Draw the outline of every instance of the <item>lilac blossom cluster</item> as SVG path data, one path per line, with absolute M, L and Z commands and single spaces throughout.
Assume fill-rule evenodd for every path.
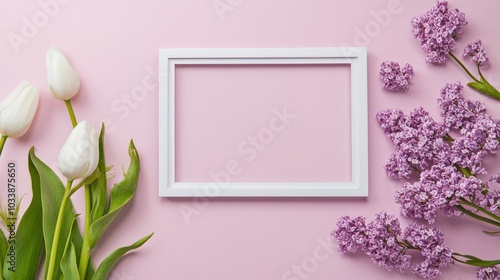
M 458 83 L 446 85 L 441 91 L 441 96 L 438 100 L 444 125 L 450 129 L 458 130 L 460 137 L 454 140 L 451 145 L 450 161 L 460 167 L 468 170 L 472 175 L 481 174 L 486 174 L 486 171 L 482 165 L 482 161 L 486 155 L 496 153 L 500 148 L 499 135 L 500 137 L 500 120 L 495 119 L 486 113 L 486 109 L 484 104 L 476 101 L 472 101 L 463 97 L 462 92 L 463 87 Z
M 500 183 L 500 172 L 484 182 L 478 177 L 485 178 L 487 171 L 483 164 L 484 158 L 500 150 L 500 121 L 487 114 L 485 104 L 462 97 L 463 86 L 458 82 L 442 88 L 438 103 L 442 120 L 436 122 L 424 108 L 418 108 L 407 114 L 398 109 L 381 110 L 377 115 L 377 120 L 383 131 L 393 144 L 395 150 L 384 167 L 388 176 L 397 179 L 410 179 L 395 194 L 395 200 L 400 206 L 401 216 L 422 220 L 430 224 L 434 223 L 439 213 L 449 216 L 460 216 L 465 214 L 475 219 L 500 228 L 500 189 L 493 186 Z M 442 268 L 456 261 L 461 263 L 482 267 L 476 272 L 477 280 L 500 280 L 499 272 L 495 266 L 500 260 L 483 260 L 474 256 L 454 252 L 444 244 L 443 234 L 437 229 L 413 223 L 402 232 L 399 221 L 395 217 L 384 213 L 377 214 L 373 221 L 367 224 L 364 217 L 343 217 L 338 220 L 336 230 L 331 233 L 338 241 L 338 248 L 341 253 L 361 251 L 370 257 L 374 263 L 388 270 L 397 269 L 402 272 L 409 269 L 423 279 L 434 279 L 439 275 Z M 447 0 L 438 0 L 435 6 L 419 17 L 412 19 L 411 23 L 413 36 L 419 40 L 421 46 L 427 54 L 426 59 L 427 63 L 444 64 L 449 57 L 456 61 L 473 81 L 467 84 L 470 88 L 500 101 L 500 92 L 486 81 L 479 68 L 490 63 L 481 41 L 477 40 L 464 48 L 463 57 L 469 57 L 476 66 L 480 78 L 476 78 L 453 53 L 458 38 L 467 22 L 465 14 L 456 9 L 449 9 Z M 407 63 L 402 69 L 397 62 L 387 61 L 382 63 L 379 74 L 384 87 L 390 91 L 408 90 L 414 69 Z M 424 260 L 418 263 L 407 253 L 413 250 L 419 251 Z M 488 232 L 495 235 L 499 232 Z
M 434 223 L 438 210 L 442 211 L 449 216 L 453 215 L 458 216 L 464 214 L 455 207 L 459 204 L 460 199 L 471 199 L 481 192 L 482 188 L 480 180 L 473 176 L 467 178 L 453 166 L 442 164 L 433 165 L 430 169 L 423 171 L 420 175 L 420 180 L 413 183 L 406 182 L 401 189 L 396 192 L 395 199 L 400 206 L 400 211 L 403 216 L 414 218 L 424 219 L 430 224 Z
M 384 88 L 391 91 L 396 91 L 400 90 L 409 91 L 409 83 L 413 76 L 413 68 L 410 64 L 406 64 L 401 68 L 397 62 L 391 61 L 386 61 L 381 64 L 381 66 L 379 74 Z
M 493 118 L 487 114 L 484 104 L 466 99 L 462 95 L 463 86 L 459 83 L 446 85 L 441 91 L 441 97 L 437 100 L 441 110 L 442 122 L 438 123 L 423 108 L 419 108 L 406 115 L 400 110 L 383 110 L 377 114 L 377 119 L 383 131 L 394 144 L 395 151 L 390 157 L 385 169 L 388 176 L 398 179 L 404 178 L 408 179 L 414 173 L 419 174 L 419 180 L 413 183 L 406 182 L 395 195 L 395 200 L 400 205 L 401 215 L 411 218 L 422 219 L 433 224 L 439 210 L 448 216 L 464 214 L 459 208 L 460 203 L 474 203 L 482 207 L 498 208 L 500 197 L 500 191 L 492 190 L 474 175 L 487 173 L 482 164 L 485 155 L 496 153 L 500 146 L 499 140 L 500 134 L 500 121 Z M 454 138 L 449 135 L 453 132 L 459 136 Z
M 482 280 L 500 280 L 500 276 L 496 267 L 483 267 L 476 272 L 477 279 Z
M 471 43 L 464 48 L 464 51 L 463 56 L 466 57 L 471 57 L 472 62 L 473 62 L 478 66 L 488 65 L 490 63 L 489 58 L 486 57 L 486 52 L 482 44 L 481 40 L 476 40 L 475 42 Z
M 425 259 L 424 261 L 417 265 L 412 267 L 412 271 L 424 279 L 435 279 L 440 273 L 440 269 L 448 265 L 453 263 L 452 254 L 452 250 L 447 246 L 443 245 L 444 239 L 442 232 L 435 228 L 430 228 L 423 225 L 418 225 L 417 223 L 413 223 L 407 227 L 404 233 L 404 238 L 407 243 L 411 244 L 412 247 L 417 248 Z
M 499 184 L 500 182 L 500 174 L 498 173 L 493 175 L 487 183 L 488 191 L 486 194 L 479 195 L 476 199 L 476 204 L 483 208 L 495 213 L 500 214 L 500 190 L 498 189 L 491 189 L 491 188 L 494 183 Z
M 340 218 L 337 222 L 337 229 L 330 234 L 335 237 L 338 243 L 338 248 L 341 253 L 361 251 L 370 257 L 374 263 L 390 271 L 395 268 L 402 272 L 408 269 L 425 279 L 433 279 L 440 274 L 440 269 L 453 262 L 451 249 L 443 244 L 444 239 L 442 234 L 439 230 L 414 223 L 407 227 L 404 232 L 402 241 L 397 240 L 402 234 L 399 220 L 394 216 L 383 212 L 376 215 L 375 219 L 368 224 L 365 224 L 365 217 L 359 217 L 351 218 L 347 216 Z M 412 259 L 407 250 L 418 250 L 424 258 L 422 262 L 414 264 L 410 263 Z
M 456 9 L 449 9 L 447 1 L 438 1 L 436 5 L 431 8 L 428 12 L 419 17 L 412 19 L 411 23 L 413 35 L 420 41 L 420 45 L 427 53 L 426 62 L 441 64 L 445 63 L 447 59 L 446 55 L 455 48 L 455 41 L 463 30 L 463 26 L 467 25 L 467 21 L 465 18 L 465 14 Z
M 484 103 L 467 99 L 465 99 L 462 95 L 463 86 L 459 83 L 455 83 L 451 84 L 447 84 L 441 91 L 438 102 L 441 112 L 441 116 L 446 127 L 459 130 L 466 126 L 475 122 L 477 117 L 477 116 L 486 114 L 486 108 Z
M 387 174 L 391 177 L 399 179 L 404 178 L 409 178 L 412 173 L 423 171 L 431 166 L 442 162 L 447 163 L 450 146 L 443 140 L 448 133 L 448 129 L 443 124 L 437 123 L 423 108 L 419 108 L 406 115 L 400 109 L 393 109 L 383 110 L 378 113 L 376 117 L 383 131 L 393 143 L 396 151 L 391 156 L 385 167 Z

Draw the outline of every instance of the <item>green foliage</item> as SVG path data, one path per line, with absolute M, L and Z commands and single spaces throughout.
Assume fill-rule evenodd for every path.
M 136 190 L 137 186 L 140 168 L 139 156 L 134 144 L 131 140 L 129 147 L 130 164 L 123 180 L 117 184 L 111 189 L 110 196 L 109 207 L 104 215 L 91 224 L 90 229 L 90 248 L 93 249 L 104 232 L 126 204 L 131 200 Z
M 104 125 L 102 125 L 99 140 L 99 160 L 96 172 L 100 172 L 100 176 L 93 182 L 89 185 L 91 196 L 91 222 L 93 222 L 104 215 L 105 210 L 107 205 L 107 170 L 105 159 L 104 141 L 105 129 Z
M 57 175 L 31 151 L 30 156 L 30 160 L 38 172 L 40 180 L 41 188 L 43 234 L 45 243 L 46 256 L 46 273 L 49 263 L 49 259 L 53 244 L 54 235 L 58 218 L 59 210 L 62 205 L 63 199 L 66 194 L 65 188 Z M 61 218 L 62 222 L 59 240 L 66 241 L 71 234 L 73 221 L 75 216 L 71 200 L 66 203 L 64 214 Z M 58 242 L 55 263 L 59 264 L 65 248 L 65 242 Z M 55 280 L 61 278 L 62 272 L 57 264 L 53 276 Z M 81 234 L 73 236 L 75 239 L 74 243 L 79 242 L 81 245 L 82 239 Z
M 0 280 L 4 280 L 3 275 L 1 272 L 3 271 L 3 267 L 5 256 L 7 252 L 8 244 L 7 245 L 7 240 L 3 232 L 0 231 Z
M 65 188 L 58 176 L 44 163 L 36 156 L 32 148 L 29 154 L 29 169 L 31 178 L 33 197 L 29 206 L 21 220 L 16 235 L 16 255 L 15 272 L 9 269 L 9 262 L 5 257 L 8 250 L 8 239 L 0 233 L 0 259 L 3 266 L 3 274 L 0 279 L 35 279 L 39 269 L 40 263 L 44 250 L 46 259 L 45 272 L 46 277 L 52 250 L 60 208 L 65 207 L 61 217 L 60 230 L 56 252 L 54 273 L 52 279 L 80 279 L 79 269 L 80 257 L 84 248 L 84 241 L 76 222 L 76 215 L 70 197 L 72 193 L 71 183 Z M 129 147 L 130 164 L 123 180 L 114 186 L 107 197 L 106 164 L 104 158 L 104 128 L 100 136 L 99 149 L 102 153 L 96 171 L 90 178 L 88 187 L 91 192 L 91 224 L 89 228 L 89 252 L 93 249 L 105 231 L 123 208 L 134 196 L 139 178 L 140 166 L 139 155 L 132 140 Z M 114 265 L 128 252 L 143 245 L 152 235 L 152 233 L 131 245 L 117 249 L 112 253 L 99 265 L 99 269 L 95 271 L 91 261 L 86 270 L 85 280 L 96 279 L 106 279 Z
M 500 92 L 488 82 L 480 72 L 480 82 L 469 82 L 467 85 L 477 91 L 497 100 L 500 100 Z
M 105 259 L 103 261 L 98 268 L 92 280 L 106 280 L 110 272 L 114 266 L 121 258 L 124 254 L 131 250 L 139 248 L 141 246 L 152 237 L 153 233 L 144 237 L 133 244 L 129 246 L 119 248 L 113 252 Z
M 31 202 L 19 223 L 15 238 L 15 271 L 11 268 L 13 263 L 9 263 L 7 258 L 3 264 L 3 275 L 5 279 L 14 280 L 34 279 L 38 271 L 38 267 L 42 257 L 44 243 L 42 230 L 42 214 L 41 191 L 41 186 L 40 175 L 32 160 L 34 153 L 33 147 L 29 153 L 28 165 L 31 178 L 32 198 Z
M 62 272 L 62 276 L 61 279 L 67 280 L 76 279 L 80 278 L 77 261 L 77 257 L 74 245 L 71 241 L 71 235 L 69 235 L 65 245 L 64 253 L 61 259 L 60 267 Z M 74 228 L 76 220 L 74 220 L 72 224 L 72 229 Z
M 33 147 L 29 153 L 28 162 L 32 188 L 32 199 L 26 211 L 20 220 L 15 237 L 15 267 L 9 261 L 9 239 L 0 231 L 0 272 L 0 279 L 17 280 L 36 279 L 44 252 L 46 256 L 45 273 L 46 279 L 49 263 L 50 255 L 54 246 L 56 252 L 53 279 L 83 279 L 87 280 L 96 279 L 106 279 L 113 267 L 126 253 L 143 245 L 153 234 L 148 235 L 129 246 L 120 248 L 111 253 L 99 266 L 96 272 L 91 261 L 80 269 L 86 271 L 84 279 L 79 269 L 80 258 L 90 259 L 90 253 L 111 223 L 123 208 L 133 197 L 137 188 L 140 169 L 139 155 L 132 140 L 129 146 L 130 163 L 123 180 L 114 186 L 107 196 L 107 169 L 104 154 L 104 126 L 99 139 L 100 158 L 95 172 L 71 190 L 71 183 L 65 187 L 57 175 L 42 161 L 35 155 Z M 79 187 L 84 185 L 90 192 L 90 225 L 87 232 L 89 240 L 85 243 L 76 220 L 76 215 L 70 197 Z M 53 244 L 58 219 L 60 219 L 60 231 L 57 245 Z M 60 215 L 60 209 L 64 205 L 64 211 Z M 88 255 L 82 254 L 84 250 L 88 251 Z
M 58 166 L 67 166 L 69 169 L 59 170 L 69 179 L 65 187 L 56 173 L 34 154 L 34 148 L 29 149 L 28 166 L 31 179 L 32 201 L 17 225 L 18 206 L 12 214 L 10 207 L 8 212 L 0 205 L 0 221 L 7 225 L 7 236 L 0 230 L 0 280 L 25 280 L 36 279 L 45 252 L 44 280 L 78 280 L 105 279 L 118 260 L 129 251 L 141 247 L 152 235 L 148 235 L 130 246 L 119 248 L 103 261 L 96 273 L 91 258 L 91 252 L 107 228 L 122 209 L 134 196 L 137 186 L 140 168 L 138 153 L 132 141 L 129 146 L 130 164 L 124 179 L 112 188 L 108 197 L 107 175 L 108 169 L 105 161 L 104 142 L 105 128 L 103 123 L 97 143 L 94 127 L 86 122 L 80 122 L 81 126 L 77 122 L 70 99 L 78 90 L 79 85 L 77 76 L 60 50 L 54 47 L 47 52 L 47 67 L 51 90 L 54 84 L 62 83 L 67 88 L 69 76 L 72 89 L 61 94 L 51 91 L 56 98 L 64 100 L 74 129 L 62 150 L 62 160 Z M 0 156 L 8 137 L 20 137 L 29 127 L 36 111 L 39 94 L 35 87 L 25 81 L 20 85 L 29 85 L 29 102 L 12 105 L 12 99 L 3 99 L 2 104 L 11 111 L 21 115 L 8 119 L 19 133 L 9 134 L 2 131 L 0 142 Z M 85 216 L 84 236 L 82 237 L 70 196 L 82 187 L 85 188 Z M 90 140 L 90 145 L 83 149 L 81 140 Z M 95 162 L 97 144 L 99 153 L 99 159 L 95 168 Z M 75 153 L 77 153 L 77 164 L 71 168 Z M 82 179 L 77 185 L 72 186 L 75 179 Z M 64 160 L 70 163 L 64 165 Z M 18 199 L 16 206 L 21 203 Z M 16 87 L 16 96 L 19 91 Z M 83 166 L 87 168 L 78 170 Z M 92 174 L 88 175 L 94 167 Z
M 462 263 L 474 266 L 483 267 L 488 267 L 498 265 L 500 264 L 500 260 L 483 260 L 474 256 L 470 255 L 466 255 L 457 253 L 453 253 L 454 257 L 455 256 L 455 260 L 456 260 Z M 463 258 L 464 259 L 460 259 L 456 258 L 458 256 Z

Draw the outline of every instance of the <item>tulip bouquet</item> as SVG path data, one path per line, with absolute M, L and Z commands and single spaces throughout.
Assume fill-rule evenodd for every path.
M 438 101 L 442 121 L 435 121 L 425 109 L 420 107 L 407 114 L 398 109 L 381 110 L 377 115 L 377 120 L 384 133 L 392 143 L 395 149 L 385 166 L 386 173 L 390 178 L 407 180 L 395 194 L 395 200 L 400 206 L 400 215 L 415 220 L 403 230 L 398 218 L 385 212 L 378 213 L 372 221 L 366 222 L 365 217 L 341 217 L 337 222 L 337 227 L 332 233 L 338 243 L 338 248 L 341 253 L 360 251 L 369 256 L 374 263 L 388 270 L 396 269 L 403 272 L 409 269 L 421 278 L 435 279 L 444 267 L 456 263 L 478 267 L 476 273 L 477 279 L 491 279 L 500 280 L 500 275 L 496 266 L 500 264 L 500 260 L 488 260 L 455 251 L 445 244 L 444 234 L 435 227 L 420 224 L 416 221 L 434 224 L 438 215 L 451 216 L 466 216 L 481 222 L 485 227 L 483 232 L 487 235 L 500 235 L 500 172 L 486 177 L 488 172 L 483 164 L 484 159 L 500 150 L 500 120 L 487 113 L 485 104 L 464 97 L 462 83 L 447 83 L 442 89 Z M 450 58 L 458 63 L 473 80 L 467 86 L 500 101 L 500 94 L 483 76 L 480 68 L 490 62 L 480 40 L 467 45 L 463 53 L 463 57 L 470 57 L 477 68 L 480 79 L 476 78 L 453 53 L 458 36 L 467 22 L 463 13 L 448 8 L 448 3 L 441 0 L 425 14 L 412 20 L 413 34 L 427 53 L 426 62 L 441 64 Z M 394 75 L 400 69 L 383 62 L 380 74 L 385 88 L 387 84 L 395 86 L 387 89 L 401 87 Z
M 58 162 L 58 169 L 65 178 L 64 184 L 55 172 L 36 156 L 34 147 L 28 152 L 28 165 L 31 178 L 32 200 L 21 218 L 17 217 L 19 208 L 0 213 L 0 217 L 7 226 L 8 236 L 0 231 L 0 279 L 35 279 L 40 271 L 40 266 L 44 263 L 44 280 L 61 279 L 106 279 L 113 267 L 124 254 L 143 245 L 153 234 L 147 235 L 131 245 L 117 249 L 101 262 L 96 270 L 91 260 L 91 253 L 107 228 L 123 208 L 132 198 L 136 191 L 140 168 L 139 156 L 132 140 L 129 146 L 130 163 L 122 181 L 113 186 L 108 194 L 107 172 L 111 169 L 105 162 L 104 143 L 105 128 L 102 126 L 100 133 L 87 121 L 77 121 L 70 99 L 76 95 L 80 87 L 80 78 L 59 48 L 48 49 L 46 60 L 48 82 L 52 96 L 65 102 L 73 129 L 60 151 Z M 28 130 L 36 113 L 39 97 L 38 89 L 25 80 L 0 103 L 0 155 L 7 139 L 20 137 Z M 83 234 L 81 234 L 76 212 L 72 205 L 71 196 L 80 189 L 85 189 L 85 206 Z M 8 201 L 19 201 L 14 194 L 8 193 Z

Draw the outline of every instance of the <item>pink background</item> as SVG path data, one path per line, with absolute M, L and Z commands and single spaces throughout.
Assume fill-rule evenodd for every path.
M 235 161 L 240 166 L 238 174 L 229 178 L 233 182 L 247 182 L 251 181 L 272 182 L 351 182 L 350 153 L 350 67 L 346 65 L 308 65 L 278 66 L 274 65 L 236 66 L 193 66 L 179 66 L 176 73 L 176 181 L 183 182 L 195 181 L 208 182 L 213 181 L 214 174 L 225 170 L 228 162 Z
M 410 33 L 409 21 L 429 8 L 435 1 L 387 0 L 342 1 L 324 0 L 309 1 L 299 0 L 255 1 L 221 0 L 214 3 L 231 3 L 231 9 L 218 16 L 213 1 L 188 0 L 184 1 L 121 1 L 41 0 L 37 1 L 5 1 L 0 13 L 0 78 L 0 96 L 5 96 L 24 78 L 39 86 L 42 96 L 36 119 L 30 131 L 22 139 L 9 140 L 1 160 L 2 170 L 10 160 L 18 162 L 19 194 L 26 194 L 24 208 L 29 200 L 29 179 L 26 160 L 29 147 L 35 144 L 37 155 L 52 167 L 56 166 L 57 154 L 70 130 L 70 126 L 63 103 L 50 97 L 45 80 L 45 52 L 52 45 L 62 47 L 82 77 L 82 88 L 73 103 L 78 117 L 98 125 L 102 120 L 108 125 L 107 152 L 108 163 L 114 164 L 118 180 L 121 176 L 121 166 L 128 164 L 126 150 L 129 138 L 134 138 L 141 155 L 142 173 L 136 197 L 124 211 L 101 241 L 94 255 L 96 262 L 100 261 L 114 248 L 128 244 L 153 231 L 155 235 L 144 247 L 124 258 L 117 266 L 110 278 L 114 280 L 137 279 L 169 279 L 184 280 L 207 279 L 417 279 L 412 275 L 387 272 L 371 264 L 368 258 L 358 255 L 342 256 L 326 245 L 336 220 L 343 215 L 363 215 L 371 217 L 382 209 L 397 215 L 399 209 L 392 199 L 394 191 L 403 183 L 386 178 L 382 166 L 393 149 L 376 124 L 375 115 L 381 109 L 398 107 L 407 111 L 417 106 L 424 106 L 438 119 L 439 114 L 436 102 L 440 89 L 446 82 L 469 81 L 464 73 L 452 62 L 440 67 L 425 64 L 425 55 Z M 370 194 L 368 198 L 220 199 L 168 199 L 158 197 L 158 102 L 156 78 L 159 48 L 258 47 L 333 47 L 346 45 L 367 47 L 369 64 L 369 140 Z M 451 1 L 451 6 L 465 12 L 470 23 L 458 44 L 460 49 L 468 42 L 479 38 L 483 40 L 493 64 L 484 74 L 492 84 L 500 85 L 499 73 L 500 54 L 494 51 L 500 42 L 496 28 L 500 4 L 494 0 L 472 1 Z M 484 237 L 479 224 L 464 218 L 438 219 L 436 225 L 444 231 L 449 245 L 458 251 L 488 258 L 498 258 L 499 238 Z M 411 63 L 416 70 L 410 93 L 390 93 L 381 89 L 378 77 L 379 64 L 385 60 Z M 473 279 L 473 269 L 458 265 L 444 270 L 441 279 Z M 491 115 L 500 117 L 500 105 L 466 88 L 465 96 L 487 102 Z M 17 47 L 8 40 L 15 34 L 26 37 Z M 73 198 L 81 212 L 83 195 L 79 193 Z M 301 267 L 302 274 L 291 275 L 294 266 Z M 491 158 L 488 166 L 497 166 L 496 158 Z M 243 139 L 255 130 L 242 131 Z M 263 126 L 257 121 L 252 123 L 258 129 Z M 209 75 L 224 74 L 218 70 Z

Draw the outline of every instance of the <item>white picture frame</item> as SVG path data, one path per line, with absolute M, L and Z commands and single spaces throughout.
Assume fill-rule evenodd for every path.
M 226 49 L 222 48 L 206 49 L 159 49 L 159 55 L 159 196 L 164 197 L 364 197 L 368 196 L 368 161 L 367 54 L 366 48 L 246 48 Z M 175 87 L 175 73 L 176 65 L 199 65 L 287 65 L 316 64 L 320 65 L 339 64 L 345 64 L 350 65 L 351 80 L 351 108 L 350 112 L 351 126 L 351 182 L 232 182 L 225 184 L 214 182 L 176 182 L 175 177 L 175 130 L 175 100 L 176 96 Z

